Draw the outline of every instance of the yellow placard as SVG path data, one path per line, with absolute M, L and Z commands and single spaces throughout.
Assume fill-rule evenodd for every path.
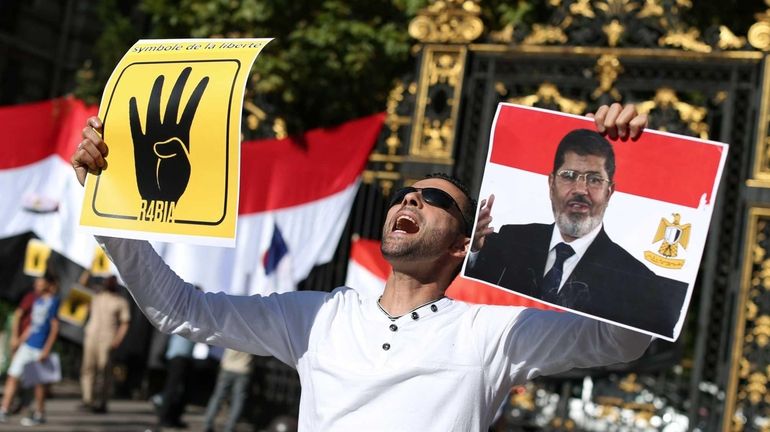
M 59 318 L 71 324 L 83 327 L 88 316 L 92 295 L 91 291 L 81 286 L 73 286 L 70 290 L 66 297 L 61 303 L 58 313 Z
M 270 39 L 187 39 L 183 40 L 140 40 L 132 47 L 117 65 L 104 91 L 99 113 L 104 125 L 103 138 L 109 147 L 108 168 L 98 176 L 88 176 L 80 223 L 94 233 L 152 240 L 175 241 L 209 245 L 233 246 L 236 232 L 239 177 L 241 115 L 245 83 L 254 60 Z
M 91 275 L 99 277 L 105 277 L 111 275 L 110 266 L 110 262 L 105 252 L 101 247 L 97 246 L 95 249 L 95 251 L 90 270 Z
M 28 242 L 25 255 L 24 272 L 27 275 L 35 277 L 41 277 L 44 275 L 47 268 L 48 260 L 52 251 L 50 247 L 38 239 L 30 239 Z

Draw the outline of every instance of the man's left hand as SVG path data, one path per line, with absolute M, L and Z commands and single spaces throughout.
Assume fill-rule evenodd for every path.
M 493 230 L 495 229 L 489 226 L 492 220 L 491 212 L 495 197 L 492 193 L 489 198 L 480 202 L 480 209 L 478 214 L 475 232 L 473 239 L 474 239 L 471 249 L 472 252 L 478 252 L 483 246 L 485 237 L 495 231 Z
M 602 105 L 595 114 L 588 114 L 587 116 L 594 119 L 598 133 L 606 134 L 610 139 L 615 139 L 619 138 L 623 140 L 630 138 L 634 140 L 638 139 L 644 129 L 648 124 L 648 119 L 646 114 L 639 114 L 633 104 L 629 104 L 624 106 L 618 103 L 614 103 L 610 106 Z

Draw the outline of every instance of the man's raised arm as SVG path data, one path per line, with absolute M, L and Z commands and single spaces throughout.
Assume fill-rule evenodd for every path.
M 170 269 L 148 242 L 144 241 L 97 236 L 97 240 L 104 248 L 140 309 L 160 331 L 179 334 L 192 340 L 259 355 L 272 355 L 293 367 L 307 346 L 307 337 L 314 317 L 328 293 L 296 292 L 289 295 L 253 296 L 234 296 L 223 293 L 203 293 L 193 288 Z M 72 157 L 71 161 L 79 182 L 83 185 L 87 174 L 99 175 L 107 166 L 108 146 L 102 139 L 102 122 L 96 117 L 90 117 L 82 133 L 83 138 Z

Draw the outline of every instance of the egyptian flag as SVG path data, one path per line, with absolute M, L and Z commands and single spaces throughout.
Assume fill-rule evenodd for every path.
M 96 107 L 88 106 L 81 101 L 73 98 L 64 98 L 35 103 L 0 108 L 0 130 L 5 131 L 0 137 L 0 218 L 0 240 L 32 231 L 49 247 L 86 268 L 90 267 L 96 245 L 92 236 L 78 232 L 77 228 L 83 191 L 76 179 L 69 161 L 71 156 L 80 140 L 80 133 L 88 117 L 96 114 Z
M 268 292 L 288 292 L 294 290 L 295 284 L 292 275 L 292 256 L 284 239 L 279 227 L 275 225 L 272 233 L 270 245 L 263 255 L 262 264 L 264 271 L 264 281 L 257 285 L 264 286 L 264 290 Z
M 311 130 L 299 137 L 242 142 L 238 234 L 235 249 L 164 243 L 152 244 L 170 266 L 182 277 L 208 291 L 224 291 L 241 295 L 273 291 L 262 284 L 267 276 L 264 258 L 274 241 L 275 233 L 279 231 L 287 249 L 284 259 L 291 258 L 289 279 L 293 284 L 304 279 L 315 265 L 327 262 L 332 258 L 347 219 L 365 164 L 382 125 L 383 116 L 379 114 L 351 121 L 333 128 Z M 0 198 L 0 239 L 32 231 L 53 249 L 84 267 L 90 266 L 96 244 L 92 236 L 77 230 L 83 191 L 72 171 L 69 160 L 81 138 L 80 133 L 87 118 L 96 114 L 97 108 L 76 99 L 67 98 L 31 104 L 0 108 L 0 130 L 24 132 L 19 134 L 7 133 L 0 138 L 0 186 L 4 192 Z

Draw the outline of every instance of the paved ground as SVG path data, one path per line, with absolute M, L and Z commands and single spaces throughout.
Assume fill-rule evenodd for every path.
M 79 403 L 79 392 L 76 383 L 67 382 L 56 385 L 52 391 L 53 397 L 46 402 L 47 420 L 44 425 L 32 427 L 25 427 L 20 425 L 22 414 L 11 416 L 7 424 L 0 424 L 0 431 L 27 431 L 32 430 L 58 432 L 70 431 L 85 432 L 142 432 L 146 431 L 159 432 L 203 431 L 204 407 L 188 406 L 183 419 L 189 426 L 185 429 L 159 429 L 155 427 L 156 417 L 152 404 L 147 401 L 119 400 L 110 401 L 109 413 L 103 414 L 84 413 L 77 410 Z M 249 424 L 239 423 L 237 432 L 255 432 Z M 218 423 L 221 427 L 225 420 L 225 411 L 221 411 Z

